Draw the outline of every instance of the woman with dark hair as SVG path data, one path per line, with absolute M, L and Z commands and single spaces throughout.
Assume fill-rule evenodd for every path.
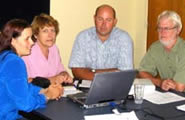
M 26 21 L 18 19 L 14 19 L 9 21 L 5 24 L 5 25 L 0 34 L 0 99 L 0 120 L 13 120 L 17 119 L 21 117 L 18 113 L 19 110 L 29 112 L 35 109 L 46 106 L 45 105 L 47 100 L 52 99 L 57 99 L 61 97 L 62 91 L 61 85 L 52 85 L 48 88 L 46 89 L 42 89 L 29 83 L 28 84 L 27 76 L 26 67 L 23 60 L 20 58 L 25 55 L 29 55 L 33 42 L 31 38 L 32 36 L 32 31 L 31 27 Z

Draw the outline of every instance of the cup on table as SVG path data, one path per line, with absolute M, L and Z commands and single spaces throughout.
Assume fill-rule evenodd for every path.
M 143 103 L 144 93 L 144 85 L 142 84 L 135 84 L 134 87 L 134 102 L 137 104 L 142 104 Z

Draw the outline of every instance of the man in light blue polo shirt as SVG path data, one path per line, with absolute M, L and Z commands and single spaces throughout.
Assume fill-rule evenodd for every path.
M 95 27 L 92 27 L 83 31 L 79 33 L 76 39 L 73 47 L 69 65 L 75 78 L 80 79 L 93 80 L 94 76 L 95 73 L 100 72 L 110 72 L 129 69 L 133 69 L 133 45 L 132 40 L 128 33 L 116 27 L 115 26 L 117 22 L 115 10 L 110 6 L 108 5 L 100 5 L 96 10 L 94 17 Z

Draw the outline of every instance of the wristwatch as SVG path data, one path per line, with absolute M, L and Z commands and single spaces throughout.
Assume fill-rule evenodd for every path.
M 94 69 L 90 70 L 94 73 L 97 71 Z

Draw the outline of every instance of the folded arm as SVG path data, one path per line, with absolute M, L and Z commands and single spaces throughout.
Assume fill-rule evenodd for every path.
M 69 72 L 64 71 L 62 72 L 57 75 L 50 77 L 46 78 L 49 80 L 51 84 L 62 83 L 72 83 L 73 82 L 73 78 L 67 73 Z M 33 80 L 33 78 L 28 78 L 28 82 L 31 83 Z
M 146 78 L 151 80 L 153 84 L 159 87 L 162 87 L 160 88 L 166 91 L 170 90 L 168 89 L 173 89 L 177 91 L 182 92 L 185 90 L 185 84 L 180 83 L 176 82 L 175 81 L 171 79 L 167 79 L 163 80 L 159 78 L 152 76 L 150 73 L 142 71 L 140 72 L 139 73 L 139 77 L 142 78 Z
M 163 81 L 159 78 L 154 77 L 154 76 L 147 72 L 141 71 L 139 73 L 139 77 L 142 78 L 146 78 L 151 80 L 153 84 L 159 87 L 161 86 L 162 82 Z
M 73 78 L 70 76 L 68 72 L 64 71 L 55 76 L 47 78 L 52 82 L 50 83 L 55 83 L 53 84 L 58 83 L 72 83 L 73 82 Z

